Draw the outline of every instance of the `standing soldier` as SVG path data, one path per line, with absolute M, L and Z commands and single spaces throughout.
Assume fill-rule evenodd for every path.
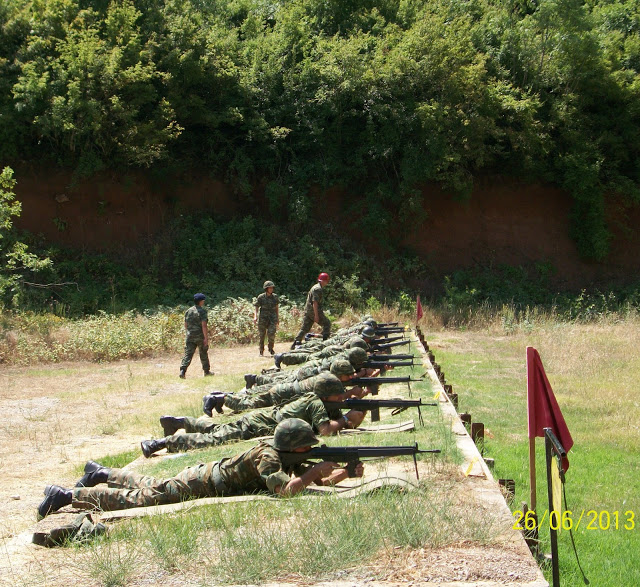
M 188 309 L 185 314 L 185 322 L 186 338 L 184 355 L 181 364 L 179 377 L 184 379 L 186 375 L 186 371 L 190 364 L 197 347 L 205 376 L 210 376 L 214 374 L 210 369 L 210 365 L 208 355 L 208 331 L 207 327 L 208 319 L 208 315 L 207 311 L 204 307 L 206 296 L 202 293 L 198 293 L 194 295 L 195 305 Z
M 317 283 L 309 290 L 304 310 L 304 316 L 302 325 L 292 344 L 291 349 L 295 349 L 297 344 L 302 342 L 303 337 L 309 332 L 314 323 L 316 323 L 322 326 L 322 337 L 324 341 L 330 337 L 331 324 L 329 320 L 323 313 L 323 293 L 322 289 L 330 282 L 330 276 L 324 272 L 319 274 Z
M 273 282 L 268 280 L 264 282 L 263 288 L 266 292 L 259 295 L 255 304 L 254 317 L 254 323 L 257 322 L 259 335 L 259 354 L 263 357 L 265 334 L 268 334 L 268 347 L 269 353 L 273 356 L 275 353 L 274 347 L 276 330 L 279 322 L 279 301 L 277 295 L 273 294 L 275 286 Z

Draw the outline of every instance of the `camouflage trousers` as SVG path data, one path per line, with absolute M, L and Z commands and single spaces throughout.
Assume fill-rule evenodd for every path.
M 273 434 L 278 422 L 272 414 L 259 411 L 248 414 L 235 422 L 224 424 L 216 424 L 214 419 L 206 416 L 197 418 L 185 417 L 185 433 L 179 433 L 165 438 L 168 452 L 180 452 L 222 444 L 237 440 L 244 440 Z
M 72 505 L 76 508 L 91 508 L 106 511 L 175 503 L 190 499 L 220 495 L 224 493 L 225 485 L 219 474 L 219 462 L 211 462 L 187 468 L 174 477 L 167 479 L 159 479 L 120 469 L 111 469 L 106 486 L 100 485 L 88 488 L 74 488 Z
M 236 412 L 241 412 L 266 407 L 279 406 L 289 402 L 296 398 L 303 393 L 302 389 L 297 381 L 289 382 L 269 387 L 268 389 L 253 393 L 235 394 L 226 396 L 224 405 Z
M 330 346 L 323 349 L 310 352 L 305 352 L 299 349 L 282 353 L 280 363 L 286 365 L 290 365 L 301 364 L 310 361 L 320 360 L 333 357 L 345 349 L 337 348 L 334 346 Z
M 278 373 L 257 375 L 256 378 L 256 385 L 259 386 L 274 385 L 296 381 L 301 381 L 305 379 L 319 374 L 321 370 L 319 368 L 317 364 L 302 367 L 296 370 L 284 371 Z M 251 392 L 262 391 L 262 389 L 258 390 L 252 387 Z
M 296 380 L 297 372 L 287 371 L 282 371 L 274 373 L 258 374 L 256 377 L 256 385 L 258 386 L 273 385 L 287 382 Z M 254 392 L 254 389 L 250 390 Z
M 312 316 L 304 315 L 303 322 L 301 328 L 295 338 L 296 341 L 302 341 L 303 337 L 310 331 L 314 323 L 314 317 Z M 331 327 L 331 323 L 329 319 L 321 312 L 319 315 L 319 323 L 322 327 L 322 333 L 323 339 L 328 339 L 330 336 Z
M 264 351 L 265 334 L 268 338 L 268 346 L 269 352 L 274 352 L 274 348 L 277 325 L 275 317 L 267 318 L 260 317 L 258 321 L 259 345 L 259 349 L 261 353 Z
M 197 347 L 199 350 L 199 354 L 203 369 L 205 373 L 210 371 L 210 364 L 208 356 L 208 346 L 204 346 L 204 338 L 195 339 L 187 337 L 185 344 L 184 355 L 179 368 L 185 372 L 191 363 L 191 361 Z

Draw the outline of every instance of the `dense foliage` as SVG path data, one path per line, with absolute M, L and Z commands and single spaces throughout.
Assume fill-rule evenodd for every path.
M 36 255 L 28 251 L 27 245 L 19 239 L 13 227 L 13 218 L 19 216 L 21 212 L 21 203 L 15 199 L 15 195 L 12 191 L 16 183 L 13 177 L 13 172 L 10 167 L 5 167 L 0 174 L 0 310 L 3 305 L 3 300 L 10 300 L 15 301 L 22 287 L 23 281 L 23 273 L 27 272 L 34 273 L 51 266 L 51 261 L 47 258 L 40 258 Z
M 397 209 L 402 221 L 422 211 L 418 185 L 434 180 L 467 195 L 477 174 L 499 172 L 551 181 L 574 194 L 574 236 L 584 256 L 603 259 L 610 241 L 605 219 L 607 198 L 620 194 L 634 202 L 640 199 L 640 2 L 636 0 L 272 0 L 5 0 L 0 6 L 0 160 L 51 160 L 86 175 L 105 167 L 149 167 L 166 171 L 196 167 L 235 182 L 240 197 L 251 198 L 252 186 L 264 179 L 271 214 L 292 222 L 306 220 L 312 205 L 311 185 L 358 187 L 358 212 L 374 228 L 385 228 Z

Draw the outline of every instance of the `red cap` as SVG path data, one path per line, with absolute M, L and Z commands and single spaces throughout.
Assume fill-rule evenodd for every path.
M 330 281 L 330 276 L 325 272 L 323 272 L 318 275 L 318 281 Z

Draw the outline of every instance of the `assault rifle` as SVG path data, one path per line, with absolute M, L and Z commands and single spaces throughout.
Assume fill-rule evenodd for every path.
M 375 331 L 377 335 L 382 335 L 394 333 L 402 333 L 406 332 L 405 328 L 403 327 L 389 327 L 385 328 L 376 328 Z
M 416 379 L 409 376 L 398 376 L 394 377 L 361 377 L 353 378 L 346 382 L 345 385 L 359 385 L 361 386 L 378 385 L 390 383 L 406 383 L 422 381 L 424 379 Z
M 384 370 L 388 367 L 412 367 L 415 365 L 413 360 L 409 361 L 383 361 L 367 360 L 362 366 L 366 368 L 371 368 Z
M 373 354 L 369 356 L 369 360 L 379 361 L 392 360 L 413 360 L 415 355 L 409 354 Z
M 420 408 L 422 406 L 437 406 L 438 402 L 431 402 L 423 403 L 421 398 L 414 400 L 392 399 L 367 399 L 349 398 L 339 402 L 324 401 L 325 408 L 332 409 L 349 409 L 363 412 L 383 408 L 393 408 L 392 415 L 396 415 L 412 407 L 418 407 L 419 420 L 420 424 L 424 426 Z
M 391 337 L 383 339 L 377 339 L 371 342 L 371 346 L 375 346 L 380 343 L 391 343 L 396 341 L 405 340 L 404 336 L 398 336 L 394 337 Z
M 419 480 L 416 454 L 439 454 L 441 449 L 420 450 L 416 442 L 415 445 L 395 446 L 365 446 L 331 447 L 324 445 L 312 448 L 305 453 L 278 451 L 282 466 L 289 467 L 315 460 L 346 463 L 349 477 L 355 477 L 355 466 L 363 460 L 377 458 L 388 458 L 396 456 L 412 456 L 414 461 L 416 475 Z
M 395 327 L 399 326 L 399 322 L 389 322 L 385 323 L 377 323 L 377 327 L 379 328 L 390 327 Z
M 398 340 L 397 342 L 379 343 L 375 342 L 371 345 L 374 351 L 379 350 L 386 350 L 398 346 L 402 346 L 406 345 L 411 344 L 411 340 Z
M 364 377 L 354 378 L 345 383 L 345 385 L 356 385 L 367 386 L 371 388 L 371 393 L 373 396 L 377 396 L 379 391 L 379 385 L 387 383 L 407 383 L 409 394 L 411 394 L 410 381 L 421 381 L 421 379 L 414 379 L 408 376 L 398 376 L 396 377 Z M 376 407 L 371 410 L 371 418 L 372 422 L 378 422 L 380 419 L 379 409 Z

